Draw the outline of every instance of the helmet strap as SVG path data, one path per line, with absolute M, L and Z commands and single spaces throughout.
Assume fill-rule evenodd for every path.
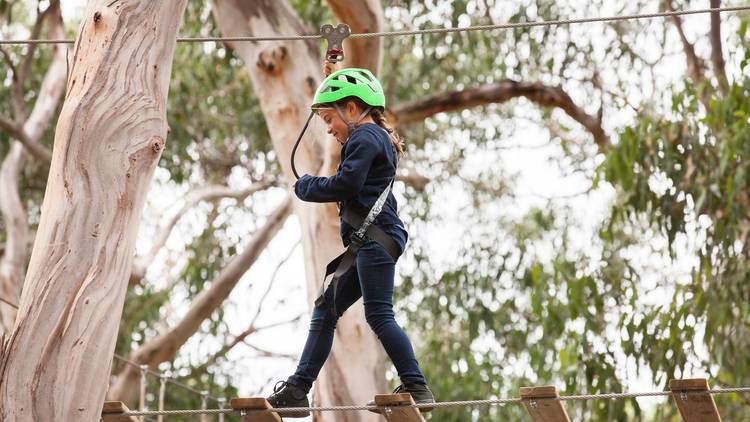
M 338 103 L 333 105 L 339 116 L 342 120 L 347 126 L 349 132 L 347 136 L 351 136 L 351 133 L 358 127 L 360 122 L 368 115 L 372 107 L 368 107 L 364 110 L 360 114 L 355 120 L 354 122 L 350 122 L 344 115 L 343 111 Z

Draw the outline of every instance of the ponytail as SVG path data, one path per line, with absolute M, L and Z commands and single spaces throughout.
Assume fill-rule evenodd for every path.
M 405 144 L 403 140 L 400 136 L 390 124 L 384 114 L 381 110 L 377 108 L 373 108 L 370 114 L 373 119 L 377 125 L 384 129 L 389 135 L 390 140 L 397 152 L 398 158 L 402 158 L 405 154 Z
M 334 103 L 343 108 L 347 102 L 352 102 L 362 110 L 364 110 L 369 107 L 370 111 L 369 115 L 371 116 L 376 124 L 387 132 L 390 140 L 395 149 L 399 159 L 405 155 L 405 142 L 388 121 L 382 109 L 380 108 L 370 106 L 357 97 L 349 96 L 351 97 L 346 97 Z

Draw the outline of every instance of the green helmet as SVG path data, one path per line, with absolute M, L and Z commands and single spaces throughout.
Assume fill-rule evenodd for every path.
M 373 107 L 385 108 L 385 98 L 382 86 L 376 77 L 368 69 L 354 68 L 347 68 L 335 72 L 330 75 L 321 83 L 316 92 L 313 101 L 312 110 L 318 109 L 347 97 L 356 97 L 360 99 L 365 103 Z

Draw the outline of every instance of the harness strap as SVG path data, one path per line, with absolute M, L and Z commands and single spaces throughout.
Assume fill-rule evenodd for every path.
M 400 247 L 396 241 L 388 234 L 377 226 L 375 225 L 370 225 L 362 236 L 375 241 L 383 247 L 395 261 L 400 255 Z M 354 228 L 363 223 L 363 217 L 351 209 L 348 208 L 343 211 L 342 218 Z
M 335 315 L 339 315 L 336 308 L 336 297 L 340 289 L 339 280 L 355 263 L 357 252 L 368 239 L 374 240 L 382 246 L 396 262 L 400 254 L 400 248 L 393 238 L 378 227 L 372 224 L 375 218 L 381 211 L 393 184 L 393 180 L 381 194 L 376 202 L 364 218 L 349 207 L 345 208 L 341 216 L 344 221 L 355 228 L 350 237 L 350 242 L 344 252 L 329 263 L 326 267 L 326 272 L 315 305 L 319 307 L 326 303 L 325 292 L 329 285 L 333 290 L 333 302 L 331 310 Z M 326 283 L 326 279 L 332 274 L 331 283 Z

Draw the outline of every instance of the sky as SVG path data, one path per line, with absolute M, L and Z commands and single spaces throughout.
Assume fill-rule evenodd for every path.
M 233 333 L 241 333 L 256 310 L 256 298 L 266 290 L 279 263 L 283 262 L 275 276 L 275 285 L 269 291 L 268 304 L 284 304 L 270 312 L 262 313 L 257 325 L 271 324 L 280 320 L 279 315 L 302 316 L 301 322 L 261 332 L 253 336 L 251 342 L 262 349 L 290 355 L 299 355 L 304 343 L 310 306 L 306 299 L 302 249 L 298 242 L 300 235 L 299 225 L 295 217 L 290 217 L 278 235 L 233 292 L 227 305 L 225 321 Z M 586 176 L 562 177 L 558 168 L 549 164 L 549 158 L 555 154 L 554 146 L 539 149 L 517 148 L 504 151 L 501 163 L 495 162 L 493 157 L 478 151 L 468 157 L 466 167 L 477 169 L 499 164 L 509 171 L 519 175 L 515 190 L 525 194 L 519 201 L 518 212 L 546 203 L 545 197 L 572 195 L 586 190 L 589 186 Z M 250 347 L 238 346 L 230 354 L 230 363 L 224 365 L 227 373 L 239 387 L 242 395 L 268 394 L 275 380 L 284 379 L 295 369 L 294 359 L 263 358 L 249 358 L 256 353 Z M 185 193 L 169 189 L 169 174 L 163 169 L 158 169 L 148 197 L 144 218 L 156 221 L 157 217 L 171 211 Z M 568 202 L 579 211 L 583 221 L 597 221 L 603 217 L 614 194 L 610 189 L 604 187 L 582 197 L 572 197 Z M 432 252 L 436 262 L 449 261 L 465 231 L 461 226 L 448 224 L 437 229 L 445 239 L 436 243 Z M 521 122 L 513 135 L 502 142 L 512 145 L 529 145 L 528 139 L 537 139 L 541 145 L 549 138 L 549 133 L 533 124 Z M 284 191 L 280 189 L 249 198 L 245 205 L 263 209 L 263 204 L 268 204 L 267 211 L 283 197 Z M 85 0 L 67 0 L 62 3 L 65 22 L 74 22 L 79 20 L 85 8 Z M 654 388 L 647 370 L 637 376 L 632 365 L 628 369 L 629 388 L 640 391 Z M 184 349 L 190 352 L 180 354 L 198 362 L 213 345 L 192 338 Z M 706 17 L 688 17 L 683 20 L 688 33 L 701 33 L 706 27 Z M 452 192 L 443 192 L 446 205 L 446 220 L 460 220 L 459 207 L 450 207 Z M 185 231 L 200 218 L 200 209 L 181 220 L 180 227 Z M 150 244 L 147 236 L 139 236 L 138 249 L 140 253 L 147 251 Z M 674 273 L 689 272 L 690 262 L 675 263 Z M 667 64 L 665 68 L 685 69 L 682 57 L 675 57 L 673 65 Z M 181 247 L 181 240 L 173 235 L 167 247 L 177 250 Z M 394 192 L 399 201 L 403 201 L 403 186 L 397 185 Z M 240 187 L 247 183 L 239 176 L 229 181 L 235 186 Z M 189 304 L 174 304 L 174 314 L 179 315 Z M 579 233 L 577 242 L 585 243 L 593 233 Z M 615 13 L 614 7 L 600 11 L 603 16 Z M 157 264 L 149 271 L 157 274 L 164 270 Z M 668 79 L 674 78 L 675 72 L 663 76 Z M 696 239 L 686 239 L 686 248 Z M 407 264 L 399 262 L 400 269 Z M 655 261 L 654 266 L 663 264 Z M 170 257 L 163 255 L 165 261 Z

